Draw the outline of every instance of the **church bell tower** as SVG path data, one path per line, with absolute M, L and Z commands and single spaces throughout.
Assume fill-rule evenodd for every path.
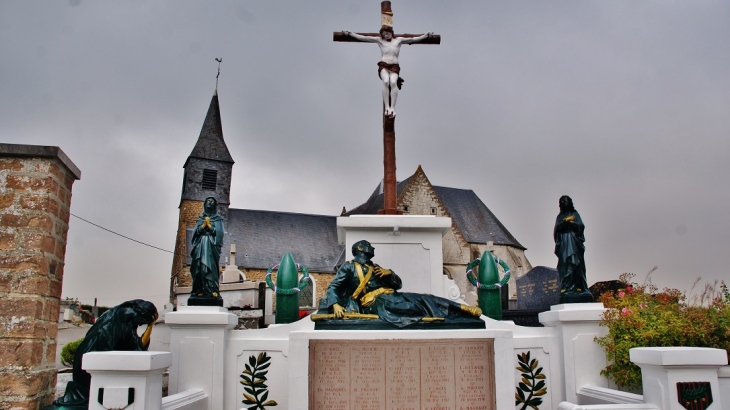
M 230 203 L 230 193 L 232 169 L 234 162 L 224 141 L 221 122 L 217 88 L 211 100 L 198 140 L 183 166 L 184 172 L 181 199 L 179 206 L 179 220 L 171 275 L 170 294 L 170 300 L 173 301 L 175 288 L 183 286 L 191 286 L 191 279 L 187 262 L 186 229 L 195 226 L 196 221 L 203 211 L 203 201 L 208 197 L 213 196 L 218 202 L 218 213 L 222 216 L 226 228 L 228 210 Z

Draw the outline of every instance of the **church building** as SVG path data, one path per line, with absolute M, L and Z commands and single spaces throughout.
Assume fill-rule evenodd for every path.
M 308 268 L 313 284 L 300 294 L 300 307 L 315 307 L 340 265 L 351 257 L 349 250 L 338 243 L 336 217 L 364 214 L 376 214 L 383 206 L 382 183 L 377 186 L 370 197 L 360 205 L 348 211 L 344 209 L 341 215 L 316 215 L 273 211 L 230 208 L 231 177 L 234 161 L 223 138 L 217 90 L 213 96 L 197 142 L 183 165 L 184 173 L 174 257 L 171 274 L 170 299 L 175 305 L 178 294 L 191 285 L 191 278 L 189 269 L 192 231 L 198 217 L 202 212 L 204 199 L 212 195 L 219 202 L 218 212 L 223 218 L 225 232 L 220 266 L 225 266 L 231 245 L 235 245 L 237 266 L 245 275 L 247 280 L 263 281 L 268 268 L 279 262 L 286 251 L 291 253 L 295 260 Z M 472 190 L 437 186 L 431 184 L 420 165 L 413 175 L 397 184 L 397 208 L 406 215 L 432 215 L 452 218 L 452 227 L 443 237 L 443 274 L 455 281 L 468 304 L 476 304 L 476 288 L 467 282 L 465 268 L 467 264 L 488 249 L 511 267 L 512 277 L 509 283 L 510 299 L 516 299 L 515 278 L 522 276 L 532 268 L 524 253 L 525 249 Z

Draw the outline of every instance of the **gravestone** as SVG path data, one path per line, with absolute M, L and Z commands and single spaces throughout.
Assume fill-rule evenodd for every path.
M 550 306 L 557 305 L 559 302 L 560 289 L 559 276 L 557 269 L 541 266 L 537 266 L 532 269 L 523 276 L 516 280 L 517 292 L 517 309 L 532 309 L 545 311 L 550 309 Z
M 311 340 L 309 352 L 309 408 L 318 409 L 447 409 L 496 409 L 495 394 L 494 339 L 451 339 L 442 340 Z

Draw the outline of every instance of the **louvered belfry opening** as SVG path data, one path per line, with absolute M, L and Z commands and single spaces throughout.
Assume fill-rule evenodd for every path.
M 208 190 L 215 191 L 217 183 L 217 170 L 203 169 L 202 186 L 202 190 Z

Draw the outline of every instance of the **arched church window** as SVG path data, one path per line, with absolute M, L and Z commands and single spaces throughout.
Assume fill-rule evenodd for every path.
M 310 281 L 306 287 L 299 293 L 299 307 L 316 307 L 316 299 L 315 301 L 316 293 L 316 282 L 313 280 L 314 278 L 310 276 Z M 301 289 L 303 276 L 299 274 L 299 286 Z

